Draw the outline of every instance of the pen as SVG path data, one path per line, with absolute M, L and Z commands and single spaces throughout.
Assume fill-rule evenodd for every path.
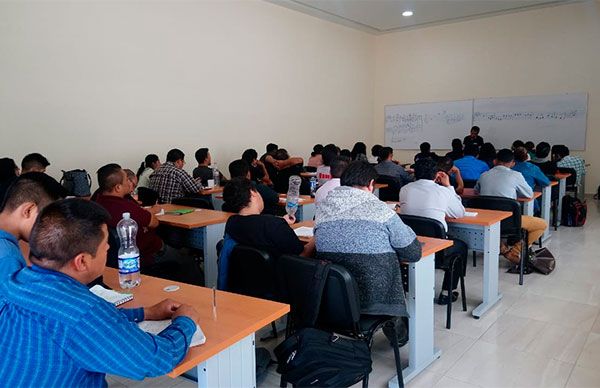
M 213 292 L 213 307 L 212 305 L 213 311 L 213 319 L 216 320 L 217 320 L 217 314 L 216 297 L 216 288 L 214 287 L 212 288 Z

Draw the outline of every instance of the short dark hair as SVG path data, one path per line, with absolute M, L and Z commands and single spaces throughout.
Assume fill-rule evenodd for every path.
M 254 149 L 248 149 L 244 151 L 241 157 L 241 159 L 245 160 L 249 165 L 251 163 L 258 158 L 258 154 L 256 150 Z
M 492 143 L 487 142 L 482 145 L 482 146 L 479 153 L 479 159 L 482 160 L 492 160 L 496 158 L 496 150 Z
M 21 165 L 22 170 L 40 169 L 44 169 L 51 164 L 44 156 L 39 153 L 30 153 L 23 158 Z
M 424 142 L 420 144 L 420 150 L 422 153 L 426 153 L 430 152 L 431 148 L 431 147 L 430 143 L 426 142 Z
M 534 142 L 530 141 L 526 141 L 528 142 L 525 142 L 525 147 L 527 150 L 528 151 L 533 151 L 535 149 L 535 145 Z
M 286 160 L 290 158 L 289 154 L 286 149 L 282 148 L 278 149 L 274 152 L 273 158 L 277 160 Z
M 390 157 L 389 156 L 393 154 L 393 149 L 390 147 L 382 147 L 380 150 L 379 157 L 381 161 L 386 160 Z
M 415 179 L 419 180 L 420 179 L 424 179 L 433 180 L 438 172 L 438 166 L 436 162 L 429 158 L 424 158 L 416 161 L 414 166 L 415 174 Z
M 454 167 L 454 163 L 452 158 L 446 156 L 444 157 L 440 157 L 437 162 L 437 166 L 438 170 L 445 171 L 443 172 L 449 173 L 452 168 Z
M 371 152 L 372 156 L 377 157 L 381 156 L 380 155 L 380 153 L 382 146 L 383 145 L 377 144 L 371 148 Z
M 353 159 L 352 154 L 352 152 L 348 149 L 342 149 L 339 154 L 339 156 L 343 156 L 348 157 L 352 159 Z
M 269 153 L 276 151 L 279 148 L 277 144 L 272 143 L 268 143 L 266 147 L 266 152 Z
M 516 150 L 516 148 L 523 147 L 525 147 L 525 143 L 521 140 L 515 140 L 512 144 L 512 150 Z
M 243 159 L 239 159 L 231 162 L 228 167 L 231 178 L 240 177 L 247 178 L 247 176 L 250 170 L 249 168 L 249 164 L 244 160 Z
M 477 145 L 473 144 L 469 144 L 465 146 L 464 151 L 464 155 L 472 156 L 476 156 L 475 157 L 479 154 L 479 148 Z
M 477 133 L 478 135 L 480 131 L 480 128 L 477 126 L 472 126 L 471 130 L 469 131 L 473 131 Z
M 344 172 L 341 177 L 341 186 L 362 187 L 367 187 L 372 180 L 376 180 L 378 176 L 377 172 L 373 166 L 366 161 L 355 161 L 350 163 Z
M 115 163 L 111 163 L 101 167 L 97 171 L 97 176 L 99 187 L 100 192 L 107 192 L 111 191 L 114 187 L 123 182 L 122 177 L 122 170 L 121 166 Z
M 199 164 L 204 162 L 208 157 L 209 149 L 207 148 L 199 148 L 195 153 L 195 158 L 196 160 Z
M 343 173 L 351 162 L 351 158 L 344 156 L 337 156 L 331 161 L 330 168 L 330 172 L 333 178 L 340 178 Z
M 313 148 L 313 152 L 311 152 L 311 156 L 315 156 L 322 153 L 323 148 L 324 148 L 322 144 L 316 144 Z
M 244 208 L 250 204 L 251 192 L 256 190 L 250 181 L 244 177 L 235 177 L 228 181 L 223 190 L 223 197 L 224 205 L 227 209 L 229 211 L 237 213 Z
M 524 162 L 527 161 L 528 155 L 527 149 L 523 147 L 519 147 L 515 149 L 514 154 L 514 159 L 520 162 Z
M 44 173 L 38 172 L 30 172 L 21 175 L 14 180 L 8 188 L 3 201 L 0 197 L 0 212 L 6 210 L 13 211 L 25 202 L 33 202 L 40 210 L 50 203 L 66 196 L 67 192 L 55 179 Z
M 550 153 L 551 147 L 549 143 L 545 142 L 541 142 L 537 144 L 535 151 L 536 157 L 541 159 L 544 158 L 548 157 Z
M 338 152 L 337 147 L 333 144 L 328 144 L 323 148 L 322 152 L 322 156 L 323 162 L 325 166 L 330 166 L 330 164 L 334 158 L 338 156 Z
M 452 140 L 451 146 L 453 151 L 462 151 L 463 149 L 462 141 L 460 139 L 456 138 Z
M 13 159 L 9 158 L 0 158 L 0 182 L 8 181 L 16 177 L 17 177 L 17 171 L 18 167 Z
M 177 149 L 171 149 L 167 154 L 166 158 L 167 162 L 171 162 L 173 163 L 179 160 L 184 160 L 185 155 L 181 150 Z
M 60 269 L 80 253 L 87 253 L 95 256 L 104 237 L 102 228 L 110 219 L 109 213 L 99 205 L 92 201 L 81 199 L 65 199 L 53 203 L 45 207 L 40 213 L 33 227 L 29 241 L 30 247 L 30 258 L 34 264 L 53 269 Z
M 496 158 L 499 162 L 504 163 L 509 163 L 513 161 L 514 161 L 514 154 L 512 150 L 508 149 L 505 148 L 498 151 Z

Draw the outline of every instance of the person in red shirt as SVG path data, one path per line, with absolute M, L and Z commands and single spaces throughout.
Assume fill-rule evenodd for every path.
M 159 222 L 155 215 L 149 210 L 143 208 L 130 196 L 131 186 L 126 171 L 117 164 L 112 163 L 101 167 L 97 172 L 99 187 L 95 201 L 107 210 L 112 219 L 107 223 L 109 230 L 115 228 L 125 212 L 130 213 L 131 218 L 138 224 L 138 230 L 136 241 L 140 254 L 140 263 L 142 273 L 150 275 L 188 283 L 201 284 L 202 276 L 199 269 L 192 258 L 183 257 L 177 250 L 165 244 L 156 232 Z

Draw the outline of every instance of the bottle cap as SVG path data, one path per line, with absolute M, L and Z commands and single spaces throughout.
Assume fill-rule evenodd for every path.
M 123 219 L 127 220 L 130 219 L 130 213 L 128 212 L 126 212 L 122 214 Z

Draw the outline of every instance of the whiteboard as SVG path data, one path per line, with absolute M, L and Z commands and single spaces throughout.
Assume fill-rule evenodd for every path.
M 588 93 L 567 93 L 569 94 L 522 97 L 484 98 L 474 100 L 473 124 L 481 127 L 481 135 L 485 141 L 493 143 L 497 149 L 510 146 L 515 139 L 537 143 L 545 140 L 551 144 L 563 144 L 574 150 L 584 150 L 586 137 Z
M 426 141 L 430 143 L 433 149 L 448 149 L 453 138 L 463 139 L 469 132 L 472 125 L 473 107 L 473 99 L 456 101 L 412 104 L 392 105 L 385 106 L 385 144 L 395 149 L 419 149 L 419 144 Z

